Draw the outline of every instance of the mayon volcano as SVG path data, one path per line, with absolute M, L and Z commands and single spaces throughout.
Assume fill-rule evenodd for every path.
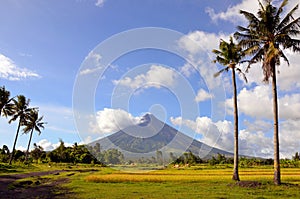
M 97 143 L 101 145 L 101 150 L 117 149 L 123 153 L 125 160 L 131 160 L 135 159 L 156 157 L 157 151 L 161 152 L 164 158 L 168 159 L 170 157 L 170 153 L 178 157 L 185 152 L 191 152 L 203 159 L 208 159 L 218 154 L 218 153 L 230 157 L 234 155 L 229 152 L 209 146 L 188 136 L 156 118 L 153 114 L 147 113 L 142 117 L 138 123 L 130 126 L 112 134 L 106 137 L 93 142 L 88 145 L 93 146 Z

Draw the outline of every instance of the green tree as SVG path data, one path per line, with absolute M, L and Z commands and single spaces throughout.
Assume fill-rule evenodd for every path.
M 41 158 L 46 156 L 46 153 L 42 147 L 37 145 L 38 144 L 34 143 L 34 148 L 30 153 L 32 158 L 37 161 Z
M 25 119 L 30 111 L 31 109 L 30 107 L 29 109 L 29 104 L 30 100 L 28 99 L 26 99 L 26 97 L 22 95 L 18 95 L 20 96 L 17 96 L 17 100 L 13 99 L 13 113 L 14 113 L 12 117 L 9 121 L 10 124 L 13 121 L 17 121 L 15 120 L 19 119 L 17 130 L 13 146 L 12 153 L 9 162 L 10 166 L 14 157 L 15 149 L 20 129 L 21 126 L 24 125 L 25 121 Z
M 29 113 L 26 115 L 25 119 L 23 132 L 26 134 L 30 132 L 30 137 L 28 143 L 25 159 L 26 162 L 28 159 L 29 150 L 32 138 L 33 133 L 34 131 L 38 132 L 39 136 L 41 133 L 41 129 L 44 129 L 44 125 L 47 124 L 41 120 L 43 120 L 43 116 L 41 117 L 40 118 L 38 112 L 40 111 L 37 109 L 31 109 Z
M 237 96 L 236 75 L 236 71 L 240 72 L 239 73 L 244 75 L 239 68 L 235 66 L 240 63 L 244 55 L 240 46 L 235 44 L 232 37 L 230 37 L 230 41 L 229 43 L 223 40 L 221 40 L 219 46 L 219 50 L 214 49 L 213 51 L 217 56 L 215 60 L 214 59 L 215 64 L 217 62 L 221 64 L 225 67 L 217 73 L 216 72 L 215 77 L 219 76 L 222 72 L 231 70 L 232 74 L 233 97 L 234 119 L 234 164 L 233 175 L 232 179 L 237 181 L 241 180 L 239 179 L 238 166 L 238 157 L 239 159 L 238 152 L 238 113 Z M 244 77 L 246 80 L 245 76 Z
M 234 34 L 240 45 L 244 48 L 246 53 L 251 56 L 247 70 L 248 71 L 252 63 L 262 62 L 262 68 L 264 75 L 264 81 L 269 83 L 269 79 L 272 79 L 273 104 L 274 122 L 274 182 L 277 186 L 281 184 L 280 173 L 279 141 L 278 116 L 277 84 L 276 66 L 280 65 L 281 58 L 289 64 L 288 59 L 282 50 L 286 49 L 290 49 L 295 52 L 300 52 L 300 40 L 295 38 L 299 33 L 300 21 L 299 17 L 295 19 L 293 15 L 298 8 L 298 4 L 283 17 L 282 18 L 282 13 L 285 7 L 288 3 L 288 0 L 283 0 L 280 6 L 276 7 L 273 5 L 271 0 L 265 0 L 265 6 L 259 1 L 260 7 L 256 17 L 253 13 L 241 10 L 240 12 L 248 21 L 248 26 L 246 27 L 238 26 L 238 31 Z
M 0 116 L 6 116 L 4 117 L 11 116 L 13 113 L 13 104 L 11 103 L 13 99 L 14 98 L 10 98 L 10 92 L 6 90 L 4 86 L 3 86 L 1 87 L 0 88 Z
M 7 162 L 9 160 L 9 156 L 10 152 L 8 147 L 5 145 L 3 145 L 2 150 L 0 147 L 0 162 Z

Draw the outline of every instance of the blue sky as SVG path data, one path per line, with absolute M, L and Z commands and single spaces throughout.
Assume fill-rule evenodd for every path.
M 231 84 L 229 74 L 224 73 L 221 77 L 216 79 L 212 77 L 218 66 L 211 63 L 213 56 L 210 50 L 217 48 L 220 38 L 228 39 L 238 24 L 245 25 L 245 20 L 238 13 L 240 9 L 256 11 L 259 5 L 250 0 L 223 1 L 211 0 L 197 0 L 185 1 L 181 0 L 149 1 L 76 0 L 54 1 L 22 0 L 11 0 L 0 3 L 0 85 L 5 85 L 13 96 L 23 94 L 31 99 L 31 106 L 40 106 L 40 112 L 48 123 L 45 129 L 40 136 L 35 135 L 33 141 L 49 150 L 56 146 L 60 138 L 69 144 L 87 142 L 110 134 L 120 128 L 136 122 L 145 112 L 152 112 L 160 119 L 207 144 L 231 151 L 233 147 L 232 130 Z M 238 78 L 238 89 L 240 112 L 240 137 L 241 153 L 272 158 L 272 120 L 271 91 L 269 85 L 262 83 L 262 75 L 258 64 L 247 75 L 250 83 L 246 84 Z M 300 94 L 299 90 L 300 60 L 299 55 L 287 51 L 291 64 L 288 68 L 285 63 L 280 67 L 279 82 L 281 146 L 281 157 L 289 157 L 299 150 L 300 141 Z M 114 38 L 143 30 L 152 32 L 146 27 L 155 27 L 177 37 L 173 47 L 175 54 L 170 50 L 145 48 L 137 50 L 132 49 L 125 54 L 120 54 L 108 65 L 101 75 L 97 71 L 105 57 L 101 50 L 106 41 L 110 45 L 104 49 L 113 53 L 123 46 L 129 46 L 137 41 L 127 40 L 117 44 L 111 43 Z M 10 148 L 15 137 L 16 124 L 8 125 L 5 118 L 0 119 L 0 145 L 7 144 Z M 76 96 L 76 81 L 80 81 L 81 75 L 95 81 L 96 88 L 89 95 Z M 92 100 L 92 110 L 84 111 L 73 107 L 74 98 L 80 97 L 82 103 Z M 138 39 L 163 44 L 167 39 L 157 38 L 150 34 L 140 35 Z M 28 136 L 20 135 L 17 146 L 20 150 L 26 147 Z M 78 126 L 78 118 L 73 118 L 73 111 L 80 112 L 87 122 Z M 298 0 L 291 0 L 288 9 L 297 4 Z

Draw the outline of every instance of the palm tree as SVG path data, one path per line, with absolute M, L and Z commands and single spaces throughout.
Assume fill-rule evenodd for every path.
M 41 120 L 43 120 L 43 116 L 41 117 L 39 117 L 38 113 L 38 109 L 34 109 L 34 108 L 30 110 L 30 111 L 26 117 L 23 132 L 26 134 L 30 132 L 30 136 L 26 153 L 25 160 L 26 162 L 28 159 L 28 157 L 30 145 L 32 139 L 33 131 L 37 131 L 40 136 L 41 132 L 41 129 L 44 129 L 44 124 L 47 124 Z
M 30 107 L 29 109 L 29 104 L 30 100 L 28 99 L 26 99 L 26 97 L 22 95 L 18 95 L 17 98 L 17 100 L 13 99 L 14 104 L 13 107 L 14 111 L 14 115 L 12 117 L 9 121 L 10 124 L 13 121 L 17 121 L 15 120 L 19 119 L 17 130 L 17 131 L 14 142 L 11 156 L 9 162 L 9 164 L 11 164 L 14 157 L 15 149 L 16 144 L 20 129 L 21 126 L 25 124 L 25 119 L 30 111 L 31 109 Z
M 4 86 L 2 87 L 0 87 L 0 116 L 6 116 L 4 117 L 11 116 L 13 113 L 13 109 L 12 104 L 11 102 L 13 98 L 10 98 L 10 92 L 6 90 Z
M 246 54 L 251 56 L 247 70 L 248 71 L 252 63 L 262 62 L 262 68 L 264 75 L 264 82 L 269 82 L 269 79 L 272 79 L 273 104 L 274 120 L 274 182 L 277 186 L 281 184 L 280 173 L 279 142 L 278 117 L 277 83 L 276 74 L 276 66 L 280 65 L 281 58 L 289 64 L 289 62 L 283 51 L 285 49 L 290 49 L 295 52 L 300 52 L 300 40 L 295 38 L 300 32 L 299 28 L 300 26 L 300 18 L 294 18 L 293 15 L 298 8 L 298 4 L 283 17 L 281 17 L 284 7 L 288 4 L 288 0 L 283 0 L 281 4 L 278 8 L 272 5 L 272 0 L 265 0 L 265 6 L 259 1 L 260 7 L 256 17 L 253 13 L 241 10 L 240 13 L 243 14 L 248 21 L 248 26 L 246 27 L 238 26 L 238 31 L 234 35 L 239 42 L 239 43 L 245 50 Z
M 247 81 L 245 75 L 241 72 L 242 71 L 235 66 L 240 63 L 242 58 L 243 58 L 243 53 L 240 47 L 234 43 L 232 37 L 230 37 L 230 41 L 229 43 L 225 42 L 227 41 L 221 40 L 219 46 L 219 50 L 214 49 L 213 51 L 217 56 L 215 60 L 212 62 L 216 63 L 217 62 L 221 64 L 225 67 L 214 75 L 215 77 L 219 76 L 222 72 L 231 70 L 232 72 L 233 96 L 234 118 L 234 166 L 233 175 L 232 179 L 238 181 L 239 181 L 238 164 L 238 117 L 237 96 L 236 79 L 235 74 L 237 70 L 240 74 L 243 74 L 245 80 Z

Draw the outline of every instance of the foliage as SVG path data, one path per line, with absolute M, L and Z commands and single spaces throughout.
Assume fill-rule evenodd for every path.
M 93 156 L 84 145 L 79 145 L 76 143 L 71 147 L 67 147 L 65 146 L 63 141 L 61 139 L 60 141 L 60 145 L 55 149 L 47 154 L 47 156 L 51 162 L 56 162 L 56 163 L 60 162 L 63 163 L 75 163 L 73 164 L 80 163 L 85 163 L 89 164 L 96 161 L 96 160 Z
M 200 157 L 195 155 L 190 151 L 188 152 L 186 152 L 174 161 L 173 160 L 173 164 L 175 164 L 194 165 L 199 164 L 204 162 L 202 161 Z

